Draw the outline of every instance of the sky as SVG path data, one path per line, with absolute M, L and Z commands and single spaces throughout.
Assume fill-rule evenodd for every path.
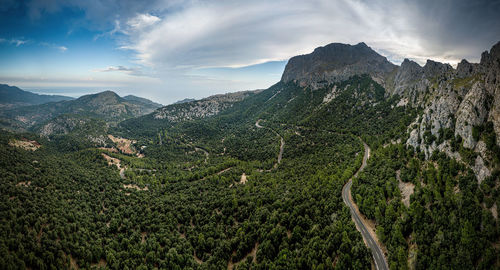
M 310 53 L 317 47 L 334 42 L 353 44 L 363 42 L 398 65 L 405 57 L 424 65 L 427 58 L 456 65 L 462 58 L 477 63 L 482 53 L 500 40 L 500 0 L 424 0 L 420 1 L 400 0 L 317 0 L 301 1 L 279 0 L 270 1 L 180 0 L 0 0 L 0 82 L 38 93 L 61 94 L 75 97 L 111 89 L 121 95 L 133 94 L 167 104 L 186 98 L 200 98 L 220 93 L 267 88 L 279 81 L 288 59 L 296 55 Z

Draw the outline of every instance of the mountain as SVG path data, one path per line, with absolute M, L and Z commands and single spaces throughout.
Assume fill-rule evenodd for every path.
M 180 104 L 194 101 L 197 99 L 187 98 L 186 98 L 181 100 L 180 100 L 173 103 L 174 104 Z
M 93 118 L 102 119 L 108 122 L 115 123 L 125 119 L 139 116 L 153 112 L 156 108 L 160 107 L 160 105 L 145 99 L 132 97 L 128 99 L 122 98 L 112 91 L 106 91 L 101 93 L 86 95 L 74 100 L 70 100 L 30 106 L 27 106 L 4 111 L 1 114 L 2 118 L 8 119 L 13 123 L 12 126 L 17 125 L 26 128 L 30 128 L 41 124 L 63 114 L 71 114 L 84 116 Z
M 0 109 L 12 108 L 14 107 L 21 106 L 36 105 L 51 102 L 55 102 L 62 101 L 71 100 L 74 98 L 64 96 L 56 95 L 42 95 L 22 90 L 17 87 L 4 84 L 0 84 Z
M 449 156 L 463 161 L 473 169 L 480 183 L 494 171 L 499 169 L 500 150 L 498 146 L 500 133 L 500 42 L 491 48 L 490 52 L 483 52 L 480 63 L 474 64 L 462 60 L 455 69 L 448 65 L 428 60 L 423 67 L 406 59 L 397 70 L 393 78 L 389 78 L 392 83 L 391 88 L 392 94 L 402 96 L 401 104 L 422 108 L 423 112 L 409 128 L 409 137 L 407 145 L 420 149 L 429 159 L 434 151 L 444 152 Z
M 429 60 L 422 66 L 406 58 L 399 67 L 394 65 L 363 43 L 352 45 L 333 43 L 316 49 L 310 54 L 293 57 L 289 60 L 282 77 L 282 82 L 294 82 L 303 87 L 320 88 L 335 82 L 343 81 L 355 75 L 366 74 L 385 87 L 388 96 L 396 96 L 401 97 L 398 107 L 406 105 L 417 108 L 423 108 L 423 112 L 409 128 L 408 145 L 420 150 L 429 158 L 435 150 L 442 151 L 451 157 L 466 161 L 474 170 L 480 182 L 498 168 L 493 161 L 499 159 L 500 151 L 496 150 L 499 142 L 494 140 L 487 146 L 482 131 L 494 132 L 496 137 L 500 137 L 500 63 L 500 42 L 493 46 L 490 51 L 482 53 L 481 62 L 476 64 L 462 60 L 455 69 L 449 65 Z M 459 147 L 454 146 L 456 137 L 464 143 Z M 453 138 L 445 137 L 445 133 L 453 134 Z M 335 96 L 334 90 L 330 95 Z
M 148 105 L 152 107 L 156 107 L 158 108 L 163 106 L 163 105 L 152 101 L 145 98 L 140 97 L 132 95 L 128 95 L 123 97 L 125 100 L 139 102 L 137 103 L 142 103 Z
M 291 58 L 288 62 L 283 73 L 281 80 L 286 83 L 292 81 L 297 83 L 301 86 L 310 86 L 316 88 L 320 87 L 329 83 L 343 81 L 355 75 L 369 74 L 375 81 L 379 82 L 396 69 L 395 65 L 391 63 L 384 57 L 380 55 L 369 47 L 364 43 L 360 43 L 356 45 L 352 45 L 337 43 L 333 43 L 322 47 L 316 48 L 311 54 L 296 56 Z
M 0 215 L 13 218 L 1 224 L 4 234 L 0 240 L 7 243 L 0 251 L 7 266 L 23 265 L 30 268 L 111 267 L 182 269 L 192 268 L 229 269 L 369 269 L 374 267 L 371 251 L 365 244 L 381 249 L 374 262 L 387 262 L 391 269 L 497 269 L 500 265 L 500 223 L 498 219 L 500 200 L 499 102 L 500 94 L 500 42 L 483 54 L 480 63 L 461 62 L 456 68 L 430 60 L 423 67 L 408 59 L 397 67 L 363 43 L 352 45 L 334 43 L 289 60 L 281 80 L 267 89 L 214 96 L 204 99 L 162 107 L 141 116 L 132 116 L 131 102 L 109 91 L 75 100 L 51 103 L 52 114 L 48 122 L 38 121 L 30 129 L 38 134 L 0 132 L 0 186 L 6 199 Z M 137 156 L 117 151 L 121 147 L 137 149 Z M 42 104 L 37 109 L 48 111 Z
M 385 250 L 389 265 L 394 269 L 463 268 L 491 268 L 499 263 L 498 255 L 499 232 L 497 207 L 500 203 L 500 149 L 499 145 L 500 73 L 500 42 L 482 54 L 481 63 L 470 63 L 464 60 L 455 68 L 429 59 L 424 66 L 407 59 L 399 66 L 394 65 L 364 44 L 352 45 L 334 43 L 317 49 L 311 54 L 291 58 L 283 74 L 281 81 L 269 88 L 218 110 L 212 114 L 198 106 L 186 106 L 180 114 L 172 107 L 162 114 L 155 113 L 119 123 L 124 136 L 135 138 L 147 145 L 146 156 L 173 161 L 186 152 L 181 146 L 198 145 L 216 157 L 234 158 L 241 162 L 261 164 L 254 177 L 264 182 L 268 179 L 262 173 L 278 168 L 273 184 L 281 183 L 280 173 L 293 178 L 295 172 L 312 182 L 315 176 L 308 175 L 296 161 L 324 170 L 336 162 L 334 151 L 325 158 L 322 154 L 335 144 L 335 139 L 345 135 L 359 137 L 371 147 L 372 151 L 367 167 L 353 182 L 352 196 L 362 214 L 372 223 L 371 230 Z M 274 137 L 282 141 L 281 146 L 267 139 Z M 275 154 L 279 151 L 283 158 L 281 165 Z
M 244 99 L 256 93 L 256 91 L 243 91 L 232 93 L 215 95 L 200 100 L 196 100 L 169 105 L 157 110 L 153 114 L 154 119 L 166 119 L 172 122 L 184 121 L 212 116 L 230 107 L 235 103 Z

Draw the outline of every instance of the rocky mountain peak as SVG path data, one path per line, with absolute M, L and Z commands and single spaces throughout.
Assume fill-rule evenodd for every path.
M 457 76 L 460 78 L 464 78 L 470 76 L 474 73 L 475 68 L 477 65 L 470 63 L 467 60 L 463 59 L 457 66 L 456 73 L 457 71 Z
M 284 83 L 293 81 L 303 86 L 310 86 L 315 89 L 326 83 L 341 81 L 356 75 L 368 74 L 378 81 L 382 81 L 386 74 L 394 70 L 397 67 L 391 63 L 384 57 L 373 50 L 364 43 L 360 43 L 353 45 L 338 43 L 332 43 L 322 47 L 316 48 L 311 54 L 296 56 L 291 58 L 287 64 L 284 72 L 281 79 Z
M 494 63 L 495 62 L 498 64 L 500 61 L 500 42 L 497 42 L 490 50 L 490 52 L 486 51 L 482 53 L 481 58 L 480 64 L 483 65 L 490 65 Z
M 402 95 L 403 92 L 408 90 L 413 82 L 420 80 L 423 76 L 423 68 L 417 63 L 413 61 L 405 58 L 400 67 L 399 66 L 393 80 L 393 85 L 390 86 L 394 88 L 393 93 L 394 94 Z
M 427 60 L 427 61 L 423 68 L 424 73 L 426 77 L 431 78 L 445 73 L 453 69 L 450 64 L 445 64 L 431 60 Z

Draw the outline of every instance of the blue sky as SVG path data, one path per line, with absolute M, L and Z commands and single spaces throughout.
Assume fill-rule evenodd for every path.
M 185 98 L 199 98 L 219 93 L 266 88 L 278 81 L 288 59 L 294 55 L 309 53 L 315 48 L 333 42 L 356 44 L 362 41 L 398 65 L 406 57 L 423 64 L 428 59 L 455 64 L 463 58 L 478 62 L 481 53 L 500 40 L 500 1 L 459 1 L 332 0 L 293 1 L 289 0 L 263 1 L 238 1 L 154 0 L 146 1 L 124 0 L 93 0 L 83 1 L 61 0 L 0 0 L 0 82 L 18 86 L 26 90 L 75 96 L 107 90 L 113 90 L 121 95 L 132 94 L 145 97 L 166 104 Z

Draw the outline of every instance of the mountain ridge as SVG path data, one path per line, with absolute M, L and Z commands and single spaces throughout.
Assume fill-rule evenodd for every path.
M 34 93 L 27 91 L 21 89 L 15 86 L 10 86 L 6 84 L 0 84 L 0 106 L 4 108 L 12 108 L 22 106 L 36 105 L 51 102 L 55 102 L 68 100 L 72 100 L 75 98 L 59 95 L 46 95 Z
M 129 118 L 151 113 L 161 105 L 141 98 L 132 98 L 126 99 L 121 97 L 114 92 L 109 90 L 98 93 L 85 95 L 78 98 L 78 99 L 34 105 L 5 110 L 0 112 L 1 116 L 12 121 L 12 126 L 20 126 L 28 129 L 39 125 L 63 114 L 73 114 L 102 119 L 109 122 L 115 123 Z

